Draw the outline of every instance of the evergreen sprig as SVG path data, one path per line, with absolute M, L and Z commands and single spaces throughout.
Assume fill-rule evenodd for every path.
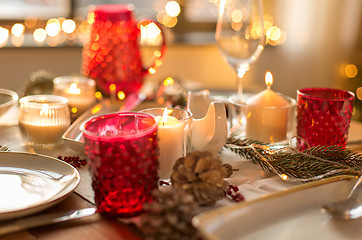
M 350 149 L 339 146 L 318 146 L 309 148 L 303 151 L 300 151 L 287 147 L 278 148 L 272 147 L 264 143 L 247 139 L 241 139 L 230 137 L 224 147 L 260 166 L 262 169 L 271 171 L 281 176 L 288 176 L 288 180 L 310 181 L 333 176 L 345 174 L 352 175 L 362 175 L 362 155 L 354 152 Z

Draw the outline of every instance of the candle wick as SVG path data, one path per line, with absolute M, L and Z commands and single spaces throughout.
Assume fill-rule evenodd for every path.
M 267 86 L 268 91 L 269 90 L 271 89 L 271 85 L 269 83 Z

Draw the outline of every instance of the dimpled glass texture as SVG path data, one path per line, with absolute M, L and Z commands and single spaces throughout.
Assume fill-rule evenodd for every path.
M 115 113 L 113 114 L 105 115 L 92 119 L 81 126 L 85 139 L 85 151 L 88 158 L 89 168 L 92 179 L 92 186 L 95 193 L 95 200 L 98 210 L 102 214 L 117 217 L 130 217 L 135 216 L 142 212 L 143 204 L 152 201 L 151 191 L 157 187 L 158 177 L 158 156 L 157 133 L 157 123 L 153 117 L 147 114 L 139 113 Z
M 127 6 L 121 5 L 98 5 L 94 11 L 94 20 L 91 26 L 89 42 L 84 43 L 82 61 L 82 73 L 86 76 L 96 81 L 98 89 L 106 96 L 111 95 L 110 85 L 114 84 L 116 88 L 115 92 L 123 91 L 127 95 L 130 93 L 137 92 L 141 88 L 143 81 L 144 73 L 139 50 L 138 38 L 139 30 L 133 17 L 132 12 Z
M 354 95 L 352 92 L 335 89 L 325 88 L 308 88 L 304 89 L 298 90 L 297 99 L 297 134 L 302 140 L 299 149 L 305 149 L 308 145 L 303 141 L 306 141 L 310 146 L 335 145 L 345 146 L 347 141 L 348 131 L 353 110 Z

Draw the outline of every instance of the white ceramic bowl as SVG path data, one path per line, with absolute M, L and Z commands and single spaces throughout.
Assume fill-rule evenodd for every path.
M 17 93 L 13 91 L 6 89 L 1 89 L 0 87 L 0 116 L 1 116 L 5 113 L 18 101 L 19 97 Z

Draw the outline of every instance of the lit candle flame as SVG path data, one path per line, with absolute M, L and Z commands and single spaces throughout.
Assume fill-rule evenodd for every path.
M 270 71 L 268 71 L 267 73 L 266 71 L 265 78 L 265 82 L 267 86 L 268 89 L 270 89 L 273 83 L 273 77 Z
M 167 123 L 168 115 L 168 110 L 166 106 L 165 108 L 162 116 L 161 122 L 163 125 L 166 121 Z
M 70 87 L 66 89 L 66 93 L 73 94 L 78 94 L 78 96 L 81 92 L 81 89 L 79 88 L 78 87 L 76 83 L 71 83 Z

